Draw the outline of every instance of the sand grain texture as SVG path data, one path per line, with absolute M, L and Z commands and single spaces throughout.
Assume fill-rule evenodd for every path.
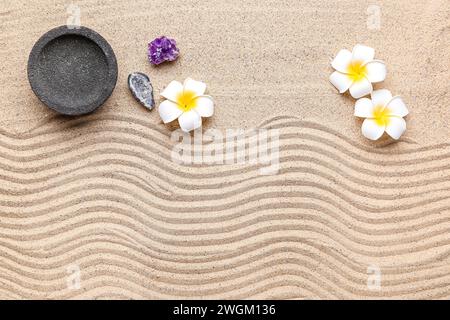
M 447 0 L 377 1 L 381 9 L 381 30 L 367 29 L 367 9 L 374 1 L 268 1 L 146 1 L 78 1 L 82 24 L 101 33 L 114 48 L 119 64 L 119 81 L 112 98 L 95 114 L 80 118 L 63 118 L 44 107 L 32 93 L 26 78 L 26 61 L 34 42 L 49 29 L 66 23 L 69 1 L 34 0 L 28 1 L 2 0 L 0 6 L 0 298 L 58 299 L 63 298 L 134 298 L 138 299 L 197 298 L 235 299 L 240 298 L 383 298 L 450 298 L 450 168 L 449 119 L 450 4 Z M 206 82 L 216 102 L 216 113 L 205 128 L 280 128 L 280 172 L 275 176 L 260 176 L 256 165 L 181 166 L 171 161 L 170 129 L 162 124 L 156 111 L 149 112 L 135 102 L 127 87 L 128 74 L 139 70 L 150 75 L 157 95 L 173 79 L 182 80 L 189 76 Z M 388 62 L 388 78 L 381 86 L 403 96 L 410 110 L 407 134 L 398 142 L 369 142 L 360 136 L 360 121 L 352 117 L 354 100 L 338 94 L 328 82 L 330 62 L 340 48 L 350 48 L 358 42 L 377 48 L 377 57 Z M 162 34 L 177 38 L 183 56 L 175 63 L 152 68 L 146 60 L 146 42 Z M 367 286 L 369 268 L 379 267 L 383 276 L 380 291 Z M 68 288 L 72 267 L 81 268 L 81 289 Z

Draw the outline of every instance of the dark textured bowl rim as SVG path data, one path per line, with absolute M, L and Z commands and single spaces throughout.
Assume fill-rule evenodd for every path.
M 51 30 L 44 34 L 36 43 L 33 47 L 29 56 L 27 72 L 30 84 L 33 91 L 40 100 L 51 109 L 59 113 L 66 115 L 82 115 L 90 113 L 94 111 L 106 102 L 113 92 L 117 82 L 118 72 L 117 60 L 112 48 L 106 40 L 99 34 L 93 30 L 86 27 L 79 27 L 71 29 L 66 26 L 62 26 Z M 36 76 L 36 71 L 42 51 L 49 43 L 55 39 L 67 35 L 76 35 L 84 37 L 95 43 L 102 51 L 105 57 L 108 67 L 108 75 L 106 80 L 103 84 L 102 93 L 99 98 L 91 102 L 87 105 L 81 105 L 76 108 L 66 106 L 55 101 L 52 96 L 47 95 L 41 92 L 38 88 L 38 79 Z

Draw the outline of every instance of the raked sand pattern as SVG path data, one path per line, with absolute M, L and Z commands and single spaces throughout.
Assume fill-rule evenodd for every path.
M 384 19 L 380 31 L 366 30 L 366 10 L 371 1 L 309 1 L 300 6 L 299 1 L 249 1 L 243 5 L 240 1 L 170 2 L 163 8 L 160 1 L 80 1 L 82 23 L 103 33 L 118 55 L 120 75 L 115 93 L 101 111 L 83 118 L 64 118 L 50 112 L 33 96 L 26 80 L 25 64 L 34 41 L 48 29 L 65 23 L 67 1 L 6 1 L 0 4 L 1 25 L 0 124 L 0 298 L 61 299 L 125 298 L 144 299 L 229 299 L 248 298 L 263 299 L 374 298 L 379 299 L 450 298 L 450 218 L 449 67 L 449 1 L 381 1 Z M 139 70 L 151 74 L 157 93 L 171 80 L 189 76 L 206 81 L 216 101 L 217 114 L 204 124 L 206 128 L 280 129 L 280 171 L 274 176 L 259 175 L 259 165 L 179 165 L 171 160 L 171 129 L 161 124 L 155 111 L 149 113 L 134 102 L 125 85 L 128 73 Z M 338 95 L 326 80 L 332 71 L 329 63 L 339 48 L 351 48 L 357 41 L 377 48 L 377 56 L 387 61 L 390 71 L 386 86 L 404 96 L 410 110 L 408 133 L 395 143 L 386 139 L 372 144 L 360 136 L 360 122 L 352 117 L 353 99 Z M 178 39 L 184 55 L 176 64 L 154 69 L 145 61 L 145 40 L 166 33 Z M 278 36 L 288 45 L 285 54 L 276 55 L 279 64 L 266 62 L 273 48 L 266 45 Z M 71 287 L 74 268 L 80 271 L 80 287 Z M 198 21 L 186 27 L 183 9 Z M 380 272 L 380 287 L 371 285 L 375 273 Z M 351 25 L 345 18 L 348 10 L 354 18 Z M 167 20 L 174 21 L 164 29 L 160 25 Z M 248 47 L 236 45 L 247 39 Z M 138 22 L 146 17 L 144 27 Z
M 414 298 L 427 297 L 444 298 L 449 296 L 448 236 L 450 219 L 449 176 L 450 144 L 421 149 L 413 146 L 392 158 L 388 151 L 374 150 L 354 143 L 328 127 L 290 117 L 281 117 L 264 122 L 263 128 L 281 128 L 280 173 L 274 176 L 260 176 L 256 167 L 234 168 L 227 167 L 187 169 L 170 162 L 170 149 L 166 146 L 167 134 L 149 122 L 122 115 L 100 119 L 94 117 L 80 130 L 100 137 L 89 142 L 71 134 L 81 122 L 73 119 L 56 128 L 49 123 L 30 133 L 14 136 L 3 133 L 1 143 L 1 176 L 8 186 L 2 188 L 1 212 L 2 292 L 5 296 L 63 298 L 119 295 L 140 298 L 289 298 L 352 298 L 357 297 Z M 82 288 L 80 292 L 67 289 L 67 267 L 76 263 L 82 271 Z M 382 271 L 382 290 L 373 292 L 367 288 L 367 267 L 376 264 Z M 71 148 L 63 147 L 69 140 Z

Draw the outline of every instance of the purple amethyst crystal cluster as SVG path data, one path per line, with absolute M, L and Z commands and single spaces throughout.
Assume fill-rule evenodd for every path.
M 148 57 L 151 63 L 155 65 L 158 65 L 166 61 L 174 61 L 178 58 L 179 54 L 179 50 L 176 46 L 176 40 L 172 39 L 163 36 L 156 39 L 149 43 L 148 48 Z

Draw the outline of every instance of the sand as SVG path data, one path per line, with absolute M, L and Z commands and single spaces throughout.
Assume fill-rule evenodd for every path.
M 125 298 L 150 299 L 213 298 L 217 299 L 260 298 L 402 299 L 450 298 L 450 169 L 449 118 L 450 5 L 448 0 L 342 1 L 255 0 L 205 1 L 91 0 L 73 2 L 81 8 L 81 23 L 100 32 L 114 48 L 119 64 L 119 81 L 111 99 L 96 113 L 82 118 L 63 118 L 48 110 L 33 94 L 26 79 L 26 60 L 35 41 L 50 28 L 66 24 L 69 1 L 35 0 L 1 0 L 0 11 L 0 298 L 59 299 Z M 255 165 L 182 166 L 171 161 L 171 128 L 162 124 L 156 111 L 149 112 L 134 101 L 127 87 L 127 75 L 135 70 L 150 74 L 157 94 L 174 78 L 181 81 L 188 76 L 205 81 L 216 103 L 216 113 L 204 128 L 280 128 L 280 172 L 274 176 L 262 176 Z M 387 80 L 377 87 L 402 95 L 410 110 L 407 133 L 395 144 L 388 139 L 373 143 L 360 136 L 360 121 L 352 117 L 354 100 L 347 95 L 339 95 L 327 80 L 331 72 L 330 62 L 340 48 L 352 48 L 357 42 L 372 46 L 389 67 Z M 175 63 L 153 68 L 146 60 L 146 42 L 162 34 L 177 38 L 183 56 Z M 367 21 L 375 3 L 381 7 L 380 29 L 367 28 Z

